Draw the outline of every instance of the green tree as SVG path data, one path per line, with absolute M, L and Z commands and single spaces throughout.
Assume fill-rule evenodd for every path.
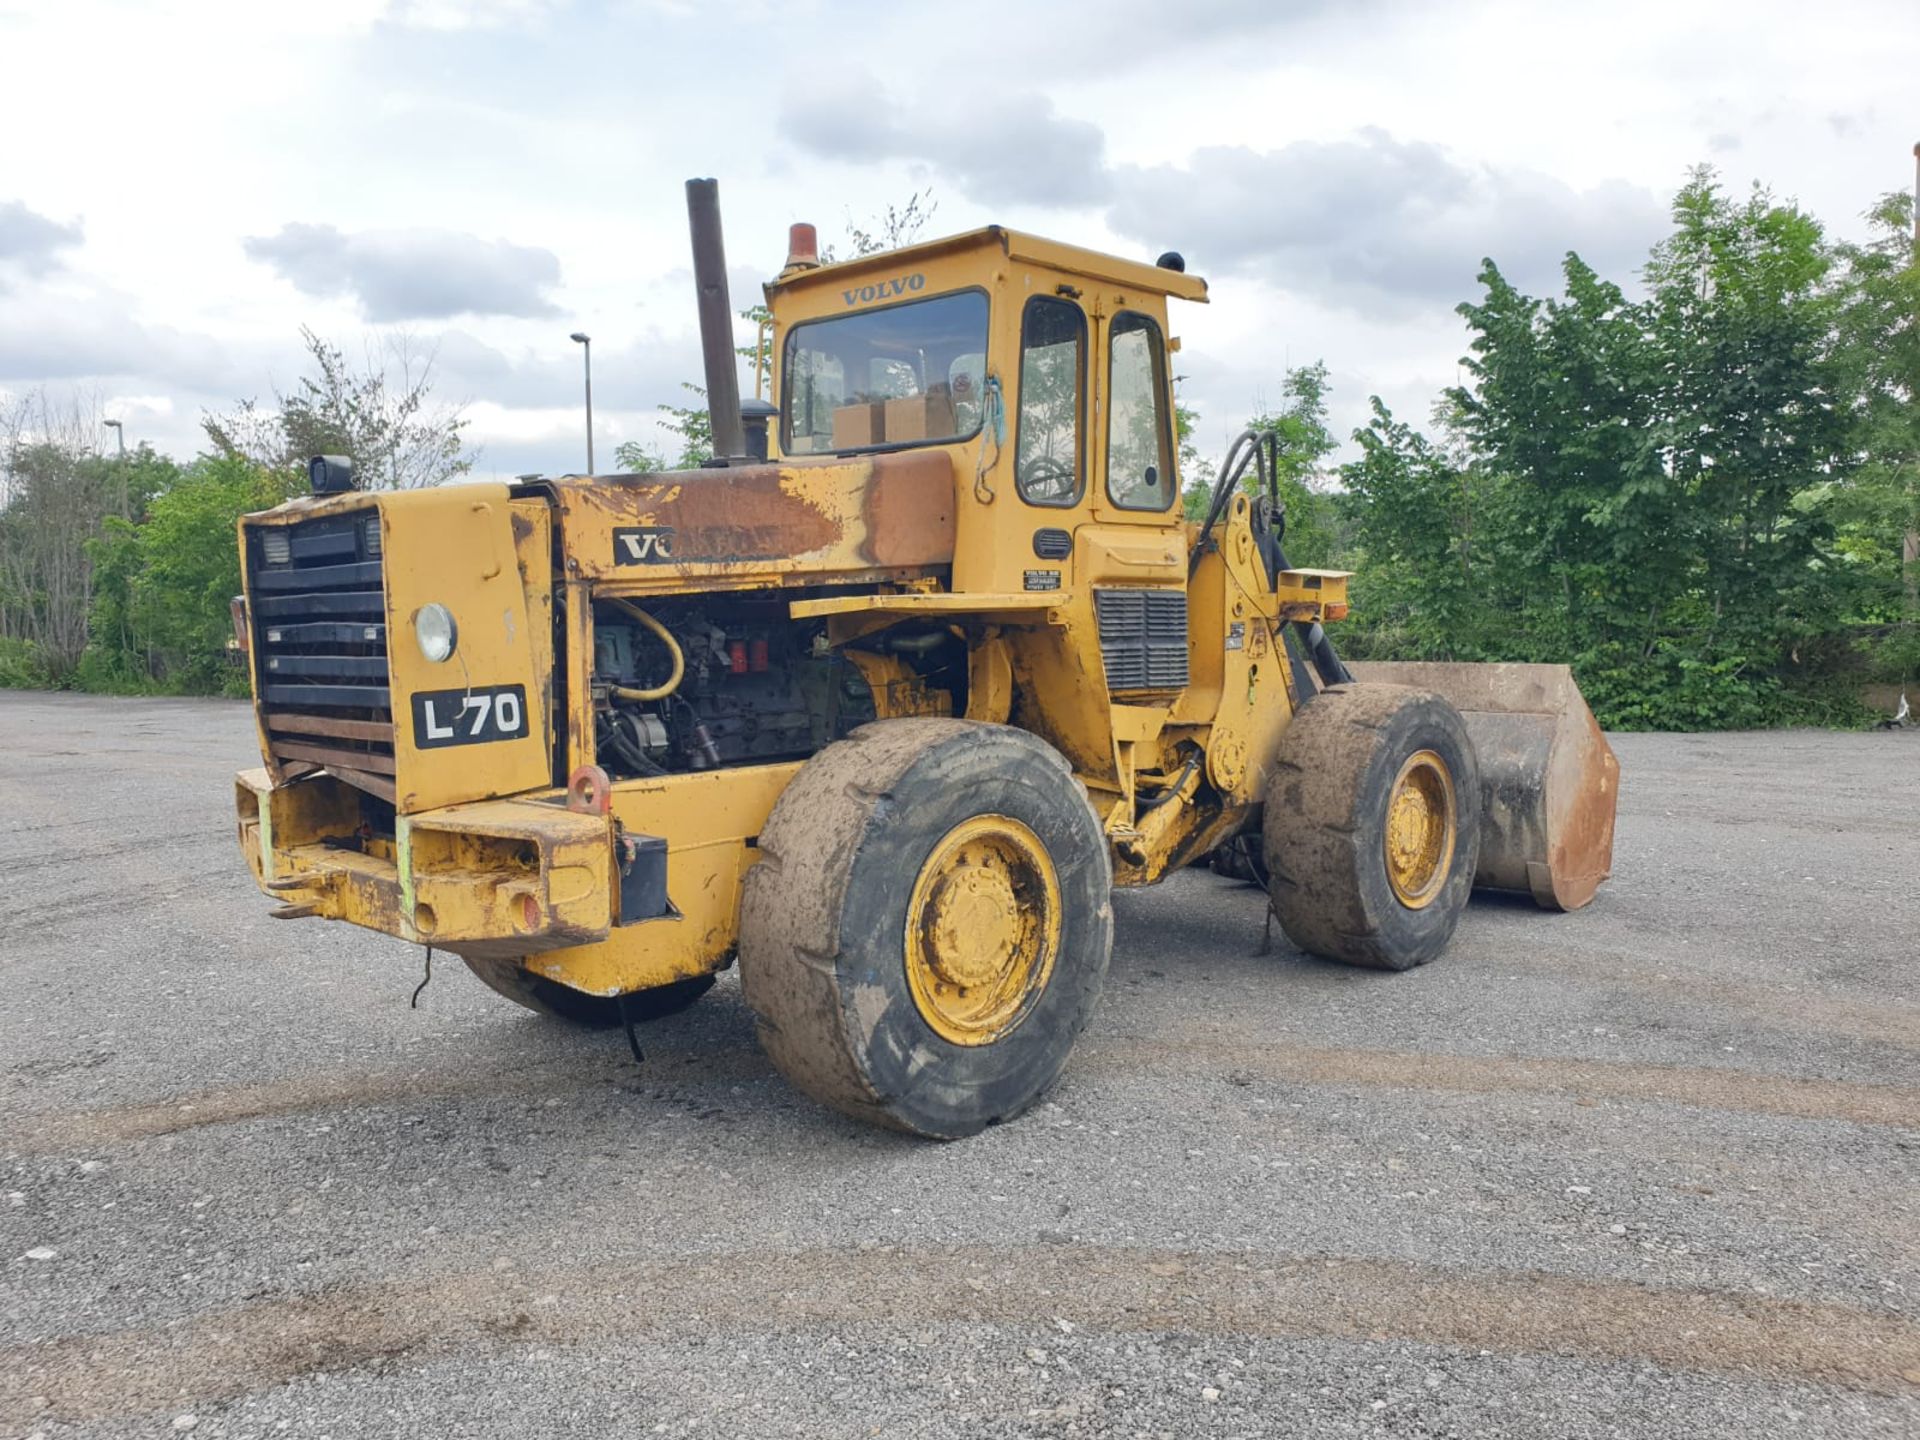
M 705 405 L 683 407 L 663 404 L 657 407 L 666 417 L 665 426 L 680 437 L 680 451 L 674 462 L 674 469 L 698 468 L 714 457 L 711 414 Z M 703 387 L 683 382 L 683 389 L 704 400 L 707 394 Z
M 1637 302 L 1569 254 L 1563 296 L 1542 300 L 1519 293 L 1490 260 L 1482 270 L 1483 299 L 1460 307 L 1473 335 L 1467 383 L 1450 393 L 1469 463 L 1461 468 L 1475 528 L 1469 559 L 1493 625 L 1474 643 L 1518 659 L 1571 659 L 1595 707 L 1610 724 L 1679 728 L 1760 723 L 1806 712 L 1821 641 L 1835 621 L 1831 496 L 1847 487 L 1850 464 L 1830 342 L 1834 324 L 1829 251 L 1817 222 L 1759 190 L 1736 202 L 1702 169 L 1674 197 L 1672 233 L 1654 249 L 1645 271 L 1647 299 Z M 1418 466 L 1417 446 L 1383 431 L 1366 481 L 1392 480 L 1390 458 Z M 1423 584 L 1422 599 L 1443 607 L 1447 596 Z
M 1652 364 L 1641 312 L 1573 254 L 1565 261 L 1566 296 L 1544 302 L 1518 292 L 1490 260 L 1483 269 L 1484 301 L 1459 307 L 1473 334 L 1472 355 L 1463 362 L 1474 383 L 1449 393 L 1473 459 L 1505 481 L 1508 576 L 1529 599 L 1520 616 L 1532 654 L 1564 656 L 1634 629 L 1652 607 L 1650 571 L 1661 568 L 1662 528 L 1641 512 L 1664 490 L 1664 476 L 1649 422 L 1647 386 Z
M 1868 214 L 1870 237 L 1864 242 L 1838 245 L 1836 359 L 1850 431 L 1849 452 L 1855 463 L 1853 483 L 1831 494 L 1842 572 L 1857 579 L 1852 609 L 1877 652 L 1878 669 L 1891 681 L 1920 680 L 1920 244 L 1915 241 L 1913 198 L 1900 191 L 1886 196 Z
M 836 245 L 823 246 L 820 257 L 823 263 L 832 263 L 842 258 L 857 258 L 913 244 L 938 210 L 932 187 L 910 194 L 904 205 L 890 204 L 864 222 L 856 222 L 849 212 L 846 217 L 845 256 L 839 256 Z
M 103 568 L 114 575 L 116 584 L 102 589 L 96 601 L 92 643 L 81 666 L 82 683 L 94 689 L 159 688 L 203 693 L 240 687 L 244 679 L 229 660 L 230 602 L 241 586 L 236 529 L 239 516 L 270 507 L 306 490 L 303 470 L 266 471 L 237 456 L 202 458 L 176 474 L 171 484 L 153 499 L 140 525 L 114 520 L 94 549 Z
M 1276 455 L 1280 497 L 1285 509 L 1285 547 L 1290 563 L 1300 567 L 1330 565 L 1340 548 L 1338 511 L 1328 492 L 1331 478 L 1326 463 L 1340 446 L 1328 425 L 1328 371 L 1322 362 L 1286 369 L 1281 386 L 1282 403 L 1278 410 L 1262 412 L 1248 421 L 1249 428 L 1277 437 Z M 1241 486 L 1251 493 L 1258 487 L 1255 471 L 1250 468 Z
M 1677 518 L 1668 504 L 1652 518 L 1666 525 L 1683 518 L 1699 564 L 1707 648 L 1766 657 L 1782 640 L 1805 639 L 1829 618 L 1820 605 L 1825 578 L 1820 560 L 1831 530 L 1819 486 L 1844 473 L 1843 430 L 1836 394 L 1839 377 L 1828 352 L 1834 309 L 1826 278 L 1832 261 L 1818 222 L 1792 206 L 1777 204 L 1758 186 L 1742 204 L 1721 193 L 1710 171 L 1700 170 L 1674 199 L 1675 232 L 1657 248 L 1647 268 L 1665 465 L 1678 495 L 1689 502 Z
M 460 407 L 441 404 L 434 399 L 434 354 L 401 333 L 368 345 L 360 365 L 350 362 L 342 350 L 303 327 L 301 333 L 311 367 L 291 392 L 277 395 L 271 408 L 248 399 L 227 415 L 205 415 L 202 426 L 217 453 L 246 459 L 265 472 L 303 466 L 315 454 L 343 454 L 352 461 L 358 484 L 365 489 L 412 489 L 444 483 L 469 473 L 474 465 L 463 436 L 468 424 Z
M 650 474 L 670 469 L 667 461 L 655 450 L 642 441 L 630 440 L 618 443 L 615 452 L 615 462 L 620 474 Z
M 1201 418 L 1197 411 L 1188 406 L 1175 402 L 1174 415 L 1179 472 L 1185 482 L 1180 496 L 1183 519 L 1196 522 L 1204 520 L 1215 476 L 1213 463 L 1202 455 L 1196 437 Z M 1177 386 L 1185 377 L 1175 377 Z
M 143 445 L 124 456 L 98 453 L 99 418 L 92 404 L 79 395 L 62 402 L 40 392 L 24 396 L 0 417 L 0 637 L 10 658 L 5 667 L 16 683 L 69 683 L 87 645 L 97 576 L 92 546 L 109 517 L 137 521 L 151 496 L 172 475 L 172 464 Z
M 1355 584 L 1357 630 L 1368 653 L 1392 653 L 1407 658 L 1480 659 L 1499 649 L 1507 611 L 1495 598 L 1511 604 L 1513 597 L 1496 595 L 1500 568 L 1485 531 L 1493 498 L 1493 479 L 1463 454 L 1396 419 L 1379 397 L 1373 397 L 1370 423 L 1353 435 L 1361 455 L 1341 468 L 1359 566 Z M 1454 418 L 1443 404 L 1435 418 L 1450 426 Z

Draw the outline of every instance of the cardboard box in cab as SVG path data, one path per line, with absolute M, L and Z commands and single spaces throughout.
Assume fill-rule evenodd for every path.
M 885 438 L 885 402 L 876 400 L 858 402 L 837 407 L 832 413 L 832 446 L 837 450 L 856 448 L 881 444 Z
M 951 397 L 943 387 L 921 396 L 889 400 L 885 402 L 884 430 L 887 443 L 899 443 L 919 440 L 952 438 L 956 432 L 955 412 Z

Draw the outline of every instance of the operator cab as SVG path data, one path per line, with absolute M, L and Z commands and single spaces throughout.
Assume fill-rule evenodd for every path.
M 783 458 L 851 457 L 905 450 L 946 449 L 953 465 L 958 527 L 952 589 L 975 592 L 1070 587 L 1077 561 L 1069 554 L 1038 568 L 1033 561 L 1086 529 L 1175 529 L 1179 489 L 1166 299 L 1206 300 L 1206 282 L 1171 263 L 1148 265 L 993 227 L 844 262 L 820 265 L 807 226 L 798 226 L 787 266 L 766 289 L 774 325 L 773 394 L 779 408 L 778 447 Z M 1177 554 L 1144 579 L 1185 579 Z

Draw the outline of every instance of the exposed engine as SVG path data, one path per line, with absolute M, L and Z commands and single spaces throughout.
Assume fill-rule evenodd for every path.
M 823 623 L 797 624 L 786 617 L 784 606 L 731 597 L 651 601 L 644 607 L 605 598 L 594 606 L 594 691 L 597 761 L 614 776 L 647 776 L 806 757 L 879 715 L 951 713 L 952 697 L 938 669 L 956 663 L 965 677 L 964 649 L 946 634 L 905 636 L 891 643 L 902 651 L 837 652 L 829 646 Z

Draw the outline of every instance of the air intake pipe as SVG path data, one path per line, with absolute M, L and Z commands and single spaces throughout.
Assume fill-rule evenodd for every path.
M 736 356 L 732 330 L 733 314 L 730 301 L 716 180 L 710 178 L 687 180 L 686 187 L 705 376 L 716 463 L 739 463 L 749 458 L 740 406 Z

